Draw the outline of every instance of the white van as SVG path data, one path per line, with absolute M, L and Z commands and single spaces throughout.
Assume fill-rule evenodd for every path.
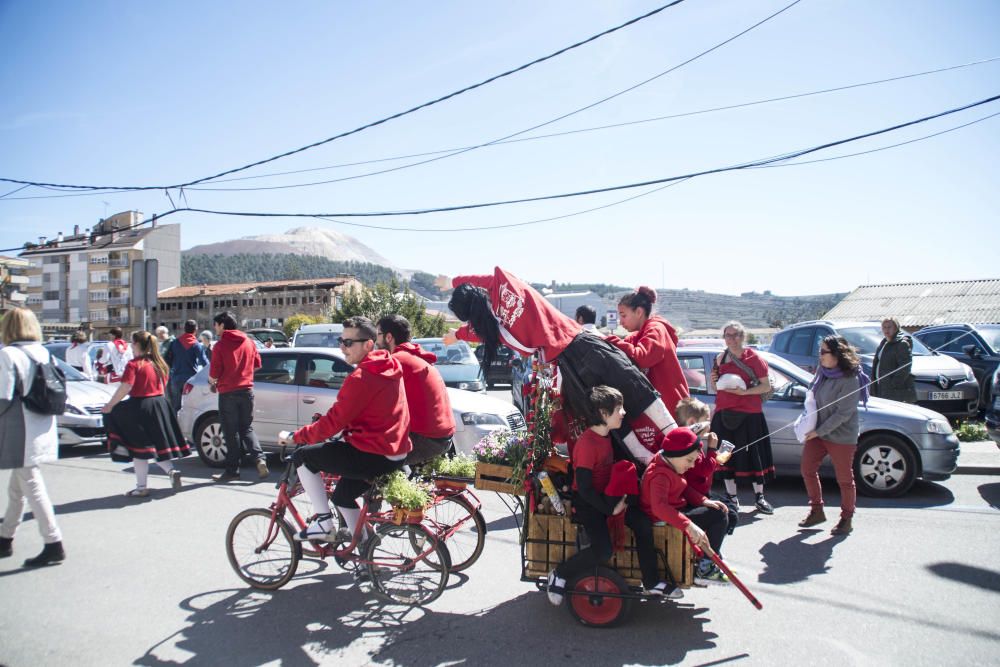
M 339 347 L 340 341 L 344 328 L 342 324 L 326 323 L 322 324 L 316 324 L 302 325 L 294 334 L 292 341 L 292 347 Z

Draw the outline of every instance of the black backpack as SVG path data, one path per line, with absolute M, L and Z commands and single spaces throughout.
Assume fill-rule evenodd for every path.
M 51 354 L 48 363 L 38 363 L 23 351 L 35 369 L 27 392 L 22 392 L 22 401 L 29 410 L 43 415 L 56 416 L 65 413 L 67 398 L 67 392 L 65 374 L 56 364 Z

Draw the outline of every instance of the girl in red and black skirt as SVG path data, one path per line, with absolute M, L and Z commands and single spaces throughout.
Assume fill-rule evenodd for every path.
M 160 354 L 158 341 L 147 331 L 139 331 L 132 335 L 133 358 L 128 362 L 123 372 L 118 390 L 102 410 L 112 459 L 121 462 L 133 461 L 137 487 L 124 495 L 131 497 L 148 497 L 147 479 L 150 460 L 154 460 L 168 475 L 175 491 L 181 487 L 181 473 L 173 467 L 172 459 L 185 456 L 191 451 L 184 439 L 175 414 L 164 395 L 164 389 L 168 375 L 168 369 Z M 122 401 L 127 395 L 130 400 Z
M 748 479 L 752 482 L 757 510 L 762 514 L 773 515 L 773 508 L 764 496 L 764 483 L 772 479 L 775 473 L 768 427 L 763 411 L 762 396 L 771 390 L 768 363 L 752 349 L 744 347 L 746 329 L 739 322 L 730 321 L 722 329 L 727 350 L 717 356 L 711 372 L 711 385 L 717 389 L 716 410 L 711 422 L 711 431 L 721 439 L 731 441 L 736 447 L 729 461 L 719 467 L 719 476 L 724 482 L 728 500 L 738 508 L 736 479 Z M 742 379 L 744 387 L 717 388 L 719 378 L 726 375 L 735 375 Z

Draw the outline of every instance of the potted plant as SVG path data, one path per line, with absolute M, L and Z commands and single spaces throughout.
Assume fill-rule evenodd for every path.
M 466 455 L 458 455 L 452 458 L 444 457 L 438 457 L 427 464 L 432 472 L 436 486 L 440 488 L 463 489 L 467 486 L 467 482 L 462 480 L 469 480 L 475 477 L 476 471 L 476 460 Z
M 523 433 L 504 429 L 493 431 L 484 437 L 472 448 L 476 458 L 476 488 L 483 490 L 491 490 L 503 493 L 522 495 L 527 453 L 527 443 Z
M 419 523 L 423 518 L 424 511 L 430 502 L 430 495 L 424 488 L 417 483 L 409 479 L 402 472 L 398 471 L 391 474 L 388 478 L 383 489 L 383 499 L 393 507 L 394 522 L 398 524 L 405 523 Z

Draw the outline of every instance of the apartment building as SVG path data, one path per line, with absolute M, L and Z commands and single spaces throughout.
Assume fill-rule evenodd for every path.
M 219 311 L 232 311 L 242 329 L 258 327 L 281 328 L 286 318 L 294 314 L 303 314 L 326 317 L 334 307 L 338 307 L 343 294 L 350 289 L 362 289 L 363 285 L 353 275 L 341 275 L 328 278 L 175 287 L 158 293 L 158 306 L 153 311 L 153 319 L 156 325 L 165 325 L 173 332 L 182 332 L 184 322 L 189 319 L 197 320 L 200 328 L 210 328 L 212 319 Z
M 47 336 L 64 336 L 79 328 L 89 329 L 95 338 L 103 337 L 114 325 L 129 329 L 141 328 L 143 311 L 132 304 L 130 296 L 132 261 L 157 259 L 158 265 L 157 291 L 164 290 L 180 284 L 180 225 L 158 225 L 155 218 L 146 222 L 139 211 L 125 211 L 103 219 L 91 229 L 81 232 L 77 225 L 68 237 L 60 231 L 52 241 L 42 236 L 37 244 L 27 243 L 20 257 L 29 263 L 26 273 L 28 278 L 26 303 L 37 315 Z
M 27 298 L 25 291 L 28 281 L 25 271 L 28 267 L 28 261 L 12 257 L 0 256 L 0 315 L 12 308 L 25 306 Z

